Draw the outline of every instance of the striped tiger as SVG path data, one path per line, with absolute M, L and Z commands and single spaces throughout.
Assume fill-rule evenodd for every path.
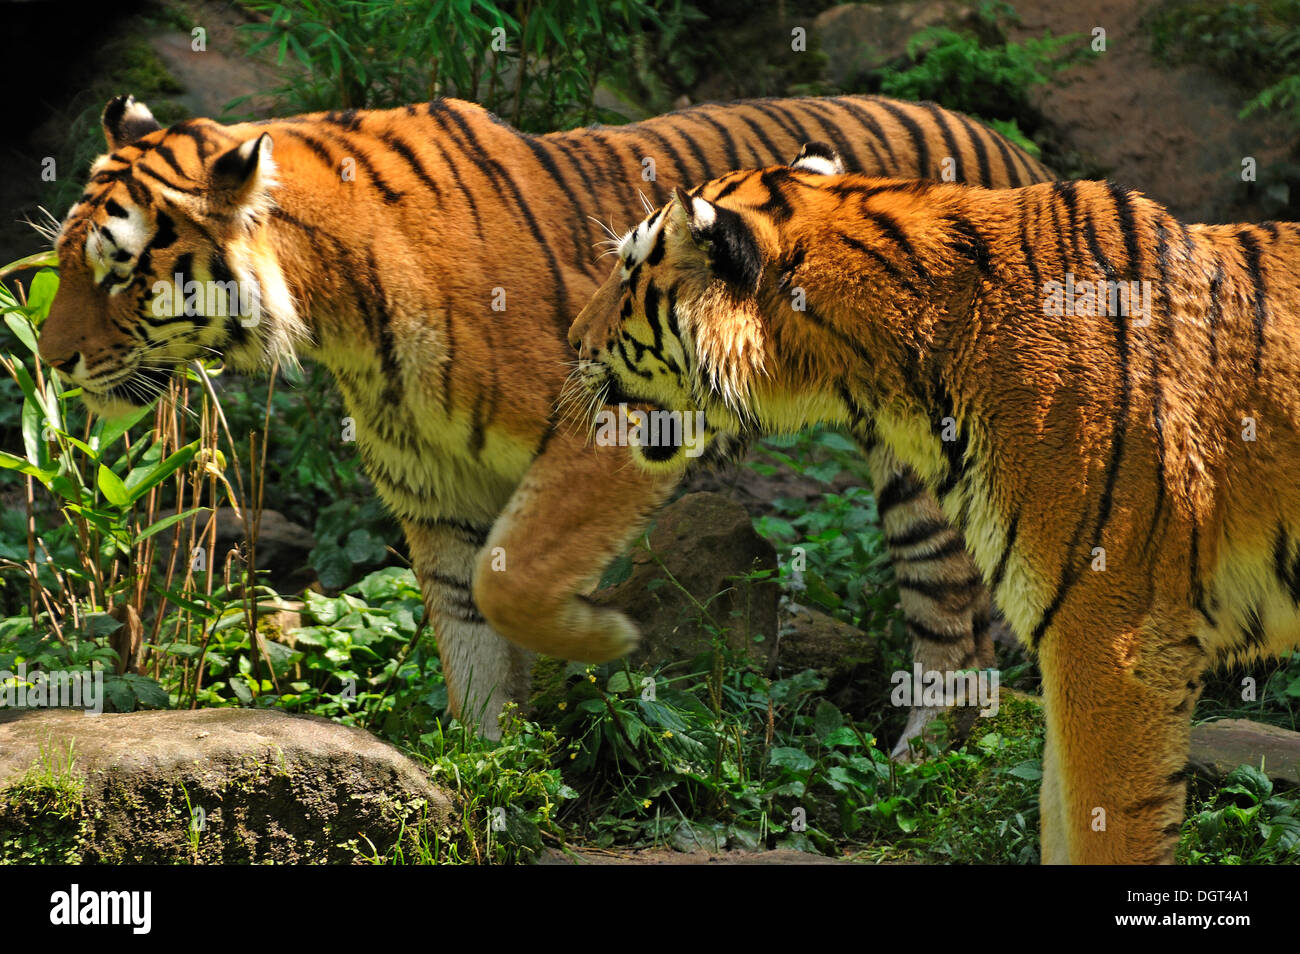
M 1050 178 L 1042 165 L 984 126 L 934 106 L 848 96 L 700 106 L 635 124 L 534 136 L 517 132 L 475 104 L 445 99 L 388 111 L 340 111 L 226 126 L 198 118 L 162 130 L 146 106 L 127 96 L 112 100 L 102 116 L 109 153 L 97 160 L 56 241 L 63 281 L 40 336 L 40 353 L 98 414 L 115 415 L 153 400 L 176 364 L 216 352 L 235 370 L 264 368 L 305 356 L 325 364 L 339 384 L 367 473 L 403 528 L 441 651 L 453 711 L 495 735 L 500 706 L 527 693 L 531 649 L 586 661 L 616 657 L 634 643 L 637 629 L 623 616 L 584 599 L 606 562 L 632 541 L 673 485 L 623 466 L 623 455 L 586 446 L 585 431 L 564 427 L 555 405 L 573 361 L 565 336 L 574 313 L 599 284 L 597 221 L 639 218 L 643 191 L 662 203 L 674 182 L 697 181 L 746 164 L 777 162 L 812 135 L 830 137 L 856 169 L 903 176 L 952 174 L 1000 188 Z M 929 669 L 988 664 L 987 594 L 965 584 L 975 572 L 951 532 L 929 533 L 941 516 L 934 500 L 883 452 L 873 458 L 892 546 L 918 582 L 902 596 L 919 657 Z M 220 294 L 183 295 L 190 282 Z
M 825 174 L 831 147 L 815 143 L 794 166 L 733 173 L 676 196 L 622 240 L 619 265 L 571 328 L 588 387 L 599 396 L 705 417 L 705 440 L 793 431 L 820 422 L 844 425 L 868 448 L 884 443 L 931 489 L 970 550 L 1010 626 L 1041 663 L 1047 726 L 1041 804 L 1043 861 L 1078 863 L 1172 863 L 1184 810 L 1191 714 L 1206 670 L 1225 661 L 1251 661 L 1300 645 L 1300 492 L 1291 469 L 1300 464 L 1300 224 L 1185 225 L 1145 196 L 1107 182 L 1059 182 L 1000 192 L 953 184 Z M 673 472 L 684 466 L 684 453 L 632 449 L 645 468 Z

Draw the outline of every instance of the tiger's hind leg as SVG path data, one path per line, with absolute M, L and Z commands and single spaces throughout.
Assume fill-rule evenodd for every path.
M 505 639 L 491 628 L 472 600 L 472 576 L 476 557 L 490 528 L 451 518 L 445 520 L 403 521 L 415 571 L 422 589 L 426 610 L 437 643 L 452 714 L 490 739 L 500 738 L 499 714 L 507 702 L 525 700 L 530 687 L 532 655 Z
M 533 463 L 497 521 L 478 559 L 474 580 L 474 600 L 493 627 L 519 645 L 536 652 L 571 660 L 601 662 L 622 656 L 634 647 L 640 635 L 634 623 L 619 611 L 594 605 L 587 597 L 607 565 L 633 542 L 678 481 L 678 476 L 652 476 L 635 466 L 626 448 L 589 445 L 584 435 L 560 428 Z
M 1104 619 L 1080 619 L 1067 626 L 1059 623 L 1043 639 L 1038 651 L 1043 677 L 1047 733 L 1042 792 L 1042 858 L 1045 863 L 1102 864 L 1140 864 L 1173 863 L 1184 811 L 1190 721 L 1208 659 L 1191 633 L 1190 619 L 1178 627 L 1150 622 L 1138 628 L 1107 627 Z
M 989 626 L 992 613 L 990 594 L 960 535 L 948 522 L 939 505 L 914 472 L 899 463 L 883 445 L 878 444 L 868 452 L 883 535 L 896 573 L 905 625 L 913 646 L 913 658 L 925 672 L 988 668 L 994 665 L 995 659 Z M 893 759 L 910 759 L 912 740 L 922 735 L 928 723 L 945 711 L 944 707 L 913 705 L 902 734 L 891 753 Z M 977 711 L 972 707 L 957 713 L 958 730 L 968 731 Z

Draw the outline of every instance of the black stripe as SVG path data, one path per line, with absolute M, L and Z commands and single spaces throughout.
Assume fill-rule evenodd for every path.
M 915 639 L 943 645 L 951 645 L 965 640 L 971 637 L 971 633 L 967 631 L 961 631 L 954 633 L 943 633 L 933 629 L 913 619 L 904 619 L 905 630 Z
M 883 518 L 890 510 L 913 500 L 925 491 L 925 485 L 909 470 L 894 472 L 877 494 L 877 512 Z
M 432 194 L 438 206 L 442 208 L 442 199 L 441 188 L 430 176 L 412 147 L 394 132 L 387 130 L 378 135 L 380 139 L 406 162 L 412 171 L 429 190 Z
M 914 119 L 895 104 L 883 99 L 874 99 L 875 104 L 895 118 L 908 134 L 912 141 L 916 162 L 915 175 L 919 178 L 930 178 L 930 158 L 929 147 L 923 131 L 920 126 Z
M 796 155 L 799 148 L 808 142 L 815 141 L 817 137 L 810 135 L 800 122 L 797 117 L 792 114 L 787 105 L 787 100 L 773 102 L 769 101 L 754 103 L 754 107 L 770 117 L 790 135 L 795 144 L 794 149 Z
M 961 612 L 969 607 L 970 602 L 982 593 L 983 581 L 980 576 L 976 575 L 956 581 L 896 578 L 898 589 L 915 593 L 937 602 L 956 596 L 965 597 L 965 606 L 947 609 L 951 612 Z
M 525 136 L 523 140 L 546 173 L 565 195 L 569 205 L 563 217 L 568 221 L 570 238 L 573 244 L 575 265 L 580 269 L 587 270 L 591 260 L 584 253 L 584 246 L 590 234 L 582 235 L 578 229 L 591 224 L 579 213 L 585 206 L 564 178 L 545 143 L 531 136 Z
M 537 244 L 545 256 L 553 279 L 556 296 L 555 309 L 552 313 L 552 319 L 566 340 L 569 326 L 573 320 L 565 281 L 552 246 L 543 234 L 531 209 L 525 201 L 513 177 L 484 149 L 467 121 L 454 109 L 448 108 L 445 113 L 457 126 L 470 148 L 471 155 L 477 158 L 480 166 L 497 185 L 509 192 L 519 213 Z
M 878 168 L 880 174 L 892 174 L 897 167 L 897 161 L 889 138 L 869 111 L 850 98 L 836 97 L 830 101 L 845 109 L 852 115 L 875 137 L 875 141 L 866 140 L 867 145 L 871 148 L 879 163 Z M 888 164 L 882 160 L 877 149 L 877 144 L 884 147 L 888 155 Z
M 849 139 L 842 134 L 840 127 L 842 117 L 837 116 L 834 111 L 822 101 L 814 99 L 806 99 L 799 102 L 806 114 L 810 114 L 824 130 L 841 157 L 853 167 L 860 170 L 866 167 Z M 822 111 L 829 114 L 829 121 L 821 115 Z
M 722 143 L 729 169 L 735 170 L 741 168 L 742 161 L 736 148 L 736 143 L 729 130 L 723 125 L 710 116 L 705 108 L 701 108 L 683 115 L 707 125 L 716 131 Z
M 1015 546 L 1018 532 L 1018 524 L 1020 517 L 1020 513 L 1018 509 L 1009 523 L 1003 548 L 989 582 L 991 591 L 996 598 L 996 591 L 1003 581 L 1010 556 Z
M 1267 290 L 1260 262 L 1260 246 L 1254 235 L 1244 228 L 1237 237 L 1244 256 L 1247 269 L 1250 274 L 1253 290 L 1255 354 L 1253 360 L 1253 370 L 1256 377 L 1260 376 L 1264 341 L 1264 331 L 1267 318 L 1266 302 Z
M 962 126 L 975 153 L 979 179 L 977 183 L 987 188 L 993 188 L 994 184 L 991 179 L 991 172 L 988 154 L 983 139 L 983 130 L 960 113 L 952 114 Z
M 370 180 L 373 187 L 379 191 L 387 203 L 392 204 L 404 199 L 405 193 L 391 187 L 375 167 L 371 159 L 358 142 L 350 138 L 327 129 L 321 129 L 320 132 L 335 143 L 338 148 L 345 150 L 347 154 L 339 159 L 352 158 L 363 168 Z
M 1003 135 L 994 130 L 988 129 L 988 132 L 998 151 L 1003 163 L 1006 180 L 1008 185 L 1013 188 L 1019 188 L 1032 181 L 1036 178 L 1031 175 L 1029 181 L 1023 178 L 1013 159 L 1008 143 Z
M 885 541 L 890 547 L 908 548 L 922 544 L 942 534 L 951 532 L 951 528 L 946 522 L 932 519 L 924 519 L 914 523 L 901 532 L 893 535 L 885 534 Z
M 1216 246 L 1210 249 L 1215 261 L 1215 270 L 1209 285 L 1210 306 L 1208 315 L 1209 359 L 1212 367 L 1217 367 L 1219 357 L 1217 337 L 1217 333 L 1222 316 L 1222 304 L 1221 300 L 1224 271 L 1223 263 Z
M 473 194 L 461 175 L 452 175 L 451 180 L 459 190 L 467 205 L 474 220 L 476 231 L 480 241 L 485 240 L 481 216 Z M 442 103 L 439 99 L 428 104 L 426 112 L 429 118 L 436 124 L 443 135 L 458 151 L 458 155 L 465 156 L 441 117 Z M 456 170 L 460 168 L 460 163 L 453 161 L 444 148 L 436 135 L 427 141 L 437 150 L 442 159 L 442 168 Z
M 911 556 L 893 556 L 893 560 L 907 563 L 922 563 L 946 558 L 965 551 L 965 545 L 961 538 L 954 534 L 948 541 L 933 550 L 923 554 Z M 943 528 L 948 529 L 946 523 Z
M 928 109 L 935 123 L 938 127 L 954 162 L 957 166 L 957 181 L 968 181 L 964 168 L 964 161 L 958 144 L 952 130 L 945 117 L 942 109 L 932 102 L 921 104 Z
M 161 157 L 171 168 L 176 174 L 187 179 L 191 178 L 186 172 L 175 155 L 174 151 L 165 143 L 160 142 L 154 146 L 152 151 Z
M 869 208 L 863 208 L 862 215 L 874 224 L 907 255 L 919 277 L 925 282 L 930 282 L 931 278 L 927 269 L 918 257 L 915 249 L 897 221 L 888 213 Z
M 788 161 L 794 157 L 786 157 L 768 135 L 763 126 L 756 122 L 739 109 L 733 109 L 734 113 L 741 122 L 745 123 L 757 138 L 769 156 L 769 161 L 760 163 L 764 165 L 774 162 Z

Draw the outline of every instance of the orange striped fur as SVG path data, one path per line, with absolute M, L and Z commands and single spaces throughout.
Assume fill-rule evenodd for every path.
M 601 223 L 624 224 L 642 215 L 641 194 L 662 203 L 678 182 L 698 181 L 741 165 L 780 161 L 810 137 L 832 137 L 853 168 L 896 175 L 941 174 L 951 157 L 956 175 L 1001 188 L 1047 178 L 1044 167 L 981 125 L 935 107 L 864 97 L 767 101 L 698 107 L 632 125 L 534 136 L 520 134 L 473 104 L 450 100 L 386 111 L 328 113 L 228 126 L 196 118 L 163 131 L 145 107 L 124 96 L 110 103 L 103 118 L 110 154 L 100 159 L 57 240 L 63 281 L 40 339 L 43 357 L 84 391 L 91 409 L 110 415 L 153 398 L 174 364 L 217 352 L 236 370 L 309 357 L 332 370 L 356 426 L 356 448 L 380 494 L 402 524 L 439 641 L 454 710 L 494 733 L 501 704 L 526 695 L 530 649 L 586 660 L 616 657 L 637 638 L 630 620 L 581 599 L 607 562 L 633 539 L 674 483 L 627 467 L 622 453 L 587 446 L 584 434 L 563 427 L 555 403 L 574 359 L 564 339 L 572 316 L 599 284 Z M 987 596 L 981 587 L 949 600 L 932 589 L 903 595 L 919 658 L 931 669 L 987 660 Z M 178 275 L 203 283 L 233 281 L 256 291 L 257 321 L 154 310 L 153 283 Z M 885 523 L 901 535 L 942 518 L 928 493 L 897 494 Z M 972 576 L 970 557 L 959 548 L 917 567 L 937 587 Z M 881 488 L 906 487 L 911 479 L 883 452 L 873 459 Z
M 957 185 L 809 173 L 795 167 L 732 174 L 677 196 L 623 243 L 621 262 L 570 331 L 592 389 L 674 410 L 704 412 L 714 439 L 795 430 L 818 422 L 846 426 L 865 444 L 884 443 L 929 486 L 964 539 L 1011 627 L 1042 664 L 1047 724 L 1042 806 L 1043 859 L 1056 863 L 1171 863 L 1183 815 L 1190 720 L 1206 669 L 1227 660 L 1254 660 L 1300 645 L 1300 346 L 1300 224 L 1184 226 L 1153 200 L 1106 182 L 1059 182 L 1002 193 Z M 1135 282 L 1150 298 L 1112 309 L 1108 293 L 1088 308 L 1082 282 Z M 681 469 L 684 457 L 652 460 L 637 457 L 655 470 Z M 1064 314 L 1058 286 L 1074 283 L 1073 314 Z

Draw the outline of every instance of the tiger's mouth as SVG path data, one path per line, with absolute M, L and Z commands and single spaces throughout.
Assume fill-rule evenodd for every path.
M 156 367 L 142 367 L 131 370 L 109 385 L 99 388 L 89 385 L 82 385 L 82 399 L 89 409 L 98 415 L 108 419 L 124 416 L 135 410 L 148 406 L 165 393 L 175 369 Z

